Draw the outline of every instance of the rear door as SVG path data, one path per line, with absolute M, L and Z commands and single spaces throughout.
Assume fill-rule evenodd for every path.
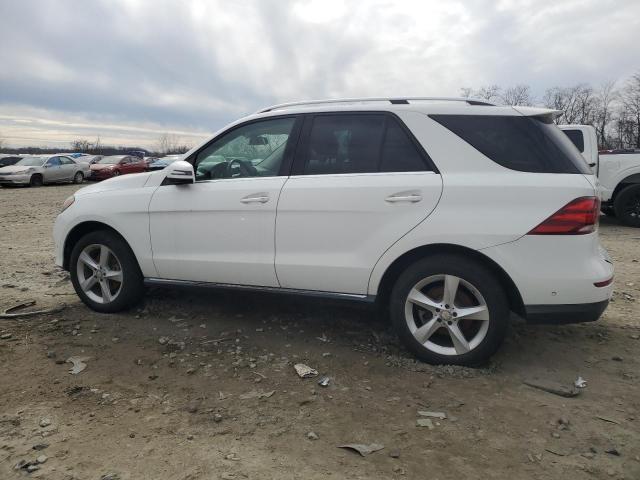
M 390 246 L 429 215 L 436 206 L 442 190 L 442 182 L 429 157 L 399 118 L 387 112 L 345 112 L 311 115 L 306 118 L 301 141 L 296 152 L 292 174 L 284 186 L 278 203 L 276 227 L 276 271 L 281 286 L 287 288 L 356 294 L 366 294 L 369 277 L 376 262 Z
M 74 160 L 70 158 L 65 156 L 61 156 L 60 159 L 61 164 L 60 169 L 61 174 L 59 180 L 64 181 L 68 181 L 72 180 L 77 170 L 77 165 Z

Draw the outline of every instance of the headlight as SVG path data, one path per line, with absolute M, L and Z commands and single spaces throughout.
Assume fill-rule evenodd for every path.
M 72 195 L 65 200 L 62 206 L 62 209 L 60 213 L 62 213 L 63 212 L 75 202 L 75 197 L 76 196 Z

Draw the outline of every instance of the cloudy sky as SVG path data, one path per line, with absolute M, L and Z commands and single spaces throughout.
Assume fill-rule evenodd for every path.
M 43 145 L 66 147 L 72 139 L 101 137 L 102 143 L 153 147 L 162 132 L 170 132 L 190 144 L 239 117 L 275 102 L 347 96 L 459 95 L 461 87 L 496 83 L 502 85 L 529 84 L 539 96 L 546 87 L 587 82 L 595 85 L 610 79 L 622 79 L 640 70 L 640 0 L 470 0 L 466 1 L 308 0 L 82 0 L 3 0 L 0 4 L 0 134 L 6 146 Z

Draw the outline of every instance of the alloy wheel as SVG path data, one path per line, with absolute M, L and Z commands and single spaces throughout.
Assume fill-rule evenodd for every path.
M 111 249 L 104 245 L 98 244 L 91 244 L 84 248 L 78 258 L 77 263 L 77 273 L 78 283 L 83 292 L 94 302 L 103 304 L 113 302 L 121 292 L 123 284 L 123 273 L 120 261 Z
M 450 356 L 466 354 L 476 348 L 486 336 L 489 327 L 490 315 L 486 300 L 477 288 L 467 281 L 454 275 L 441 274 L 427 277 L 416 283 L 408 293 L 405 304 L 405 320 L 410 331 L 418 342 L 425 348 L 437 354 Z

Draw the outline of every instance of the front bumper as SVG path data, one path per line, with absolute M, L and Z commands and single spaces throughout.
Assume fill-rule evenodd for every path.
M 18 175 L 0 175 L 0 184 L 9 185 L 21 185 L 30 183 L 30 174 L 20 174 Z
M 609 299 L 599 302 L 583 304 L 531 305 L 525 306 L 526 322 L 534 324 L 564 324 L 590 322 L 598 320 L 608 306 Z
M 113 177 L 113 172 L 106 172 L 99 170 L 92 170 L 87 177 L 88 180 L 103 180 L 108 179 Z

